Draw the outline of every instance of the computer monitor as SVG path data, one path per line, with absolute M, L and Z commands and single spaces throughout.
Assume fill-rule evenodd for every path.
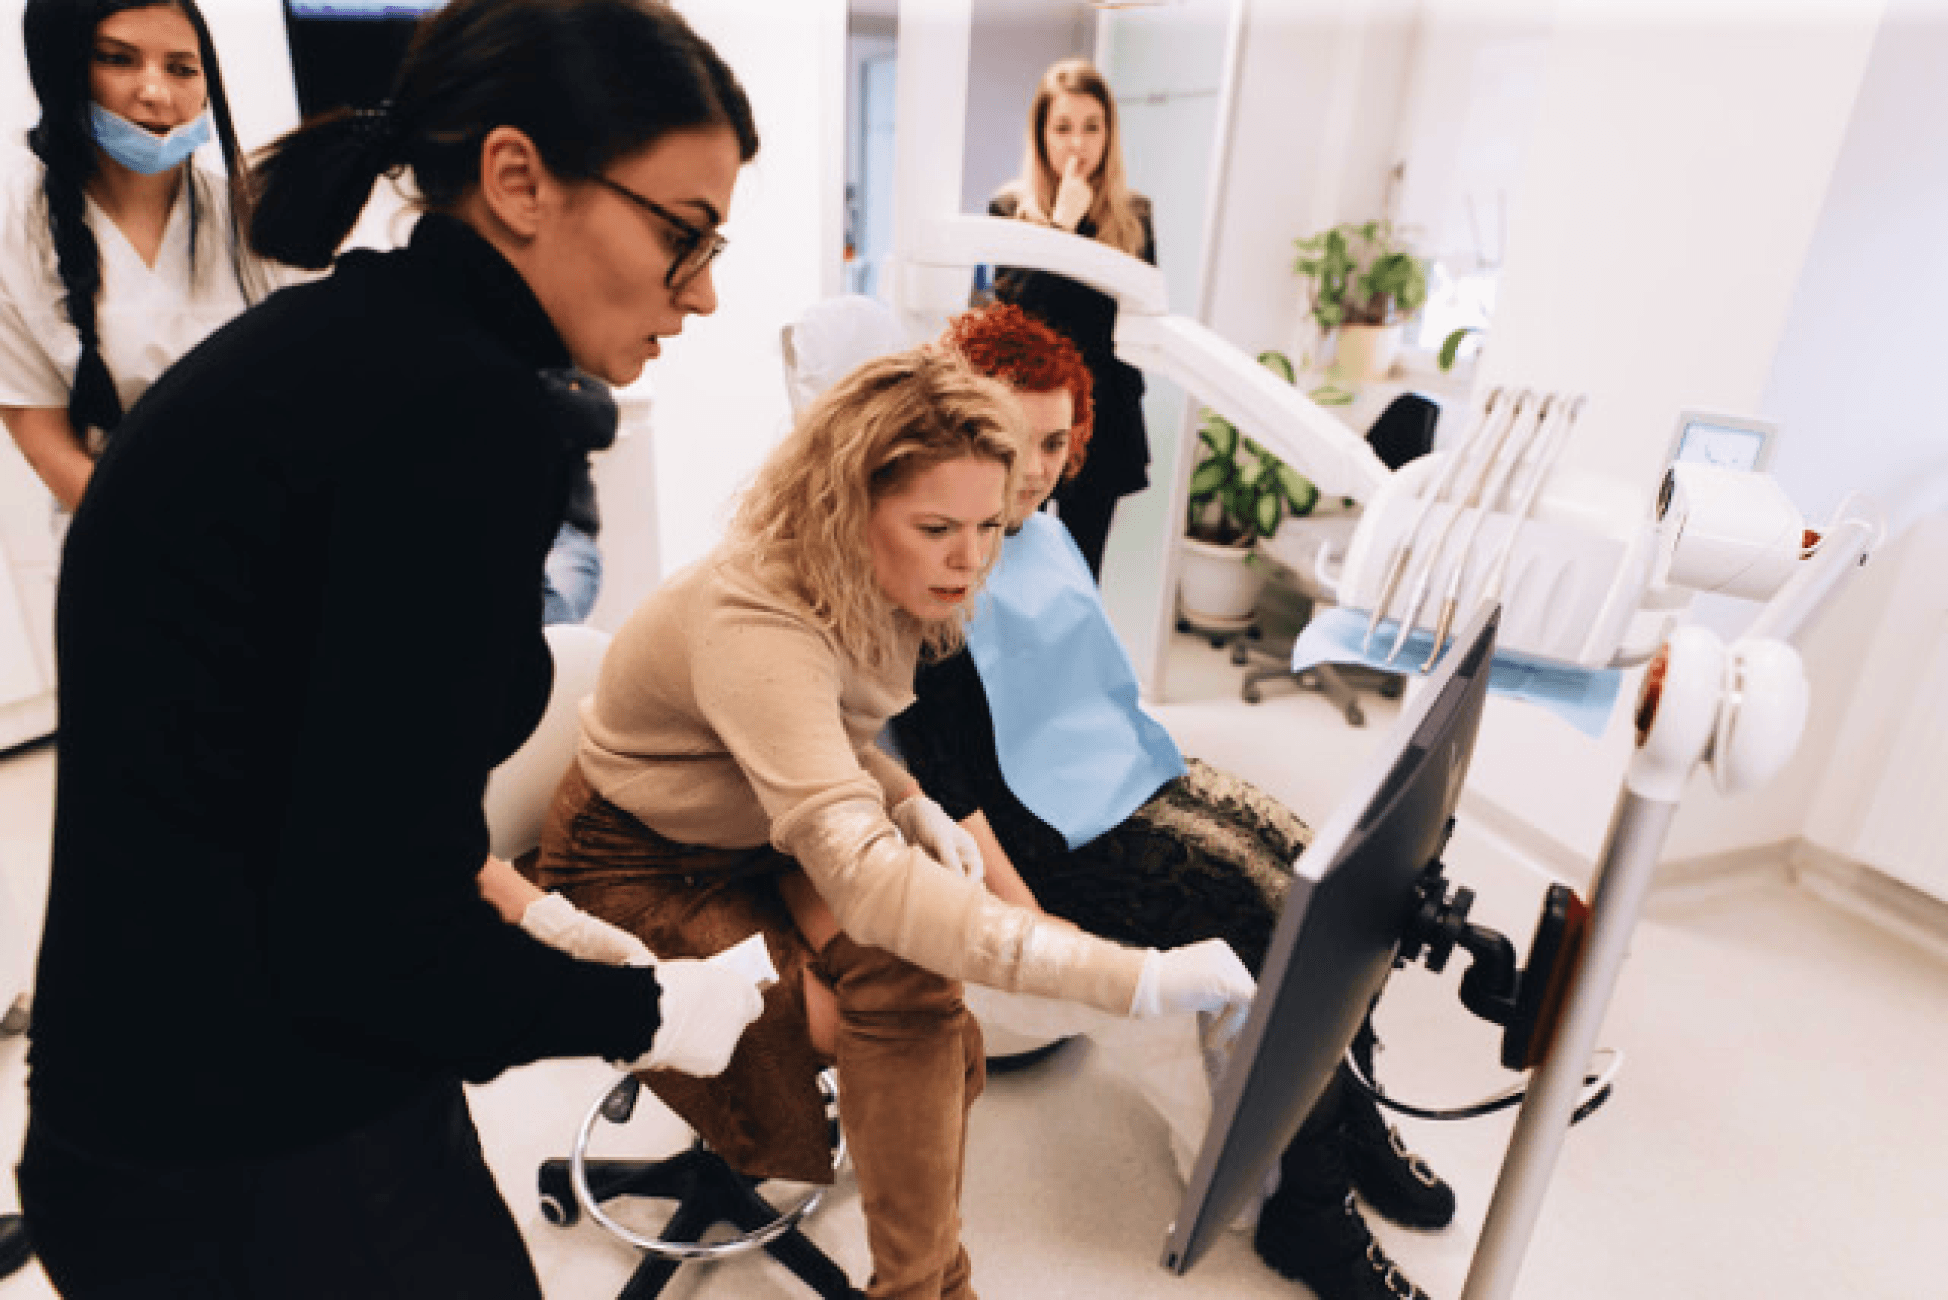
M 1500 609 L 1486 605 L 1468 620 L 1295 866 L 1295 877 L 1259 977 L 1259 992 L 1213 1099 L 1213 1116 L 1163 1253 L 1164 1267 L 1183 1273 L 1246 1204 L 1330 1081 L 1374 998 L 1383 986 L 1420 900 L 1417 883 L 1445 845 L 1483 711 Z
M 286 28 L 301 117 L 307 120 L 334 108 L 374 109 L 387 97 L 420 18 L 442 4 L 445 0 L 285 0 Z

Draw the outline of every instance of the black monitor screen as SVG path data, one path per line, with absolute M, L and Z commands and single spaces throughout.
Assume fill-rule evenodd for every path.
M 1470 618 L 1296 865 L 1294 881 L 1266 958 L 1252 1010 L 1214 1097 L 1213 1117 L 1166 1245 L 1163 1264 L 1177 1273 L 1190 1268 L 1216 1233 L 1237 1216 L 1322 1094 L 1387 976 L 1419 901 L 1418 880 L 1443 849 L 1479 728 L 1500 610 L 1489 605 Z
M 286 28 L 302 119 L 309 119 L 336 107 L 375 108 L 386 98 L 420 17 L 438 7 L 444 0 L 285 0 Z

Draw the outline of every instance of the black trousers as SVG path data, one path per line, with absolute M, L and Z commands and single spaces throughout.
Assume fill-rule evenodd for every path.
M 32 1121 L 17 1174 L 24 1213 L 38 1254 L 55 1288 L 68 1300 L 421 1300 L 542 1300 L 539 1283 L 514 1220 L 492 1181 L 460 1085 L 455 1082 L 436 1086 L 396 1111 L 354 1132 L 297 1153 L 182 1170 L 139 1169 L 83 1152 Z
M 1099 580 L 1108 536 L 1119 497 L 1114 492 L 1105 492 L 1093 485 L 1076 480 L 1059 486 L 1056 495 L 1059 517 L 1076 542 L 1092 575 Z

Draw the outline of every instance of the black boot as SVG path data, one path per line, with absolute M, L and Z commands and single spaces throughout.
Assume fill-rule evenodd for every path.
M 1338 1141 L 1310 1142 L 1302 1136 L 1282 1157 L 1281 1187 L 1262 1207 L 1253 1246 L 1268 1265 L 1283 1276 L 1306 1284 L 1320 1300 L 1430 1300 L 1387 1255 L 1372 1235 L 1354 1203 Z
M 1350 1078 L 1344 1065 L 1340 1066 L 1341 1121 L 1346 1162 L 1352 1185 L 1372 1209 L 1399 1225 L 1420 1229 L 1443 1229 L 1453 1220 L 1456 1203 L 1455 1193 L 1420 1156 L 1409 1150 L 1395 1128 L 1385 1121 L 1376 1102 Z M 1354 1055 L 1367 1079 L 1374 1080 L 1374 1056 L 1377 1045 L 1369 1024 L 1363 1026 L 1353 1045 Z
M 10 1276 L 22 1269 L 32 1257 L 33 1251 L 23 1216 L 16 1213 L 0 1214 L 0 1277 Z

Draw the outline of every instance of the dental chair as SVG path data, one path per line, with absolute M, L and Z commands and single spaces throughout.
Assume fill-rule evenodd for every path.
M 815 1185 L 782 1211 L 760 1194 L 758 1181 L 740 1174 L 698 1140 L 687 1150 L 659 1160 L 595 1159 L 587 1154 L 599 1124 L 624 1125 L 632 1115 L 642 1085 L 626 1073 L 586 1112 L 570 1157 L 545 1160 L 537 1173 L 543 1217 L 560 1228 L 573 1225 L 583 1213 L 646 1255 L 621 1293 L 622 1300 L 648 1300 L 659 1295 L 685 1261 L 721 1259 L 762 1248 L 826 1300 L 852 1300 L 859 1296 L 842 1269 L 801 1233 L 797 1224 L 818 1205 L 826 1189 Z M 544 628 L 555 664 L 553 687 L 543 717 L 526 743 L 491 773 L 484 800 L 493 854 L 515 863 L 533 857 L 556 786 L 573 759 L 579 733 L 579 702 L 594 690 L 609 634 L 585 626 L 563 624 Z M 613 1218 L 604 1204 L 625 1197 L 673 1201 L 674 1209 L 657 1236 L 638 1231 Z M 845 1158 L 836 1112 L 836 1088 L 829 1070 L 823 1082 L 834 1139 L 834 1171 Z M 702 1240 L 719 1223 L 735 1226 L 738 1235 Z
M 1247 668 L 1239 690 L 1245 703 L 1261 703 L 1265 682 L 1290 680 L 1301 690 L 1317 690 L 1340 710 L 1349 726 L 1363 726 L 1365 718 L 1357 697 L 1357 688 L 1371 689 L 1384 698 L 1397 699 L 1404 689 L 1404 675 L 1357 666 L 1320 664 L 1295 673 L 1290 667 L 1293 642 L 1320 603 L 1332 600 L 1328 586 L 1321 580 L 1320 567 L 1332 558 L 1343 560 L 1359 518 L 1357 509 L 1321 511 L 1283 521 L 1275 534 L 1256 543 L 1255 557 L 1269 576 L 1256 624 L 1264 635 L 1256 644 L 1241 639 L 1232 641 L 1232 662 Z M 1432 450 L 1440 406 L 1422 394 L 1407 392 L 1396 396 L 1370 426 L 1366 439 L 1388 468 L 1395 469 Z

